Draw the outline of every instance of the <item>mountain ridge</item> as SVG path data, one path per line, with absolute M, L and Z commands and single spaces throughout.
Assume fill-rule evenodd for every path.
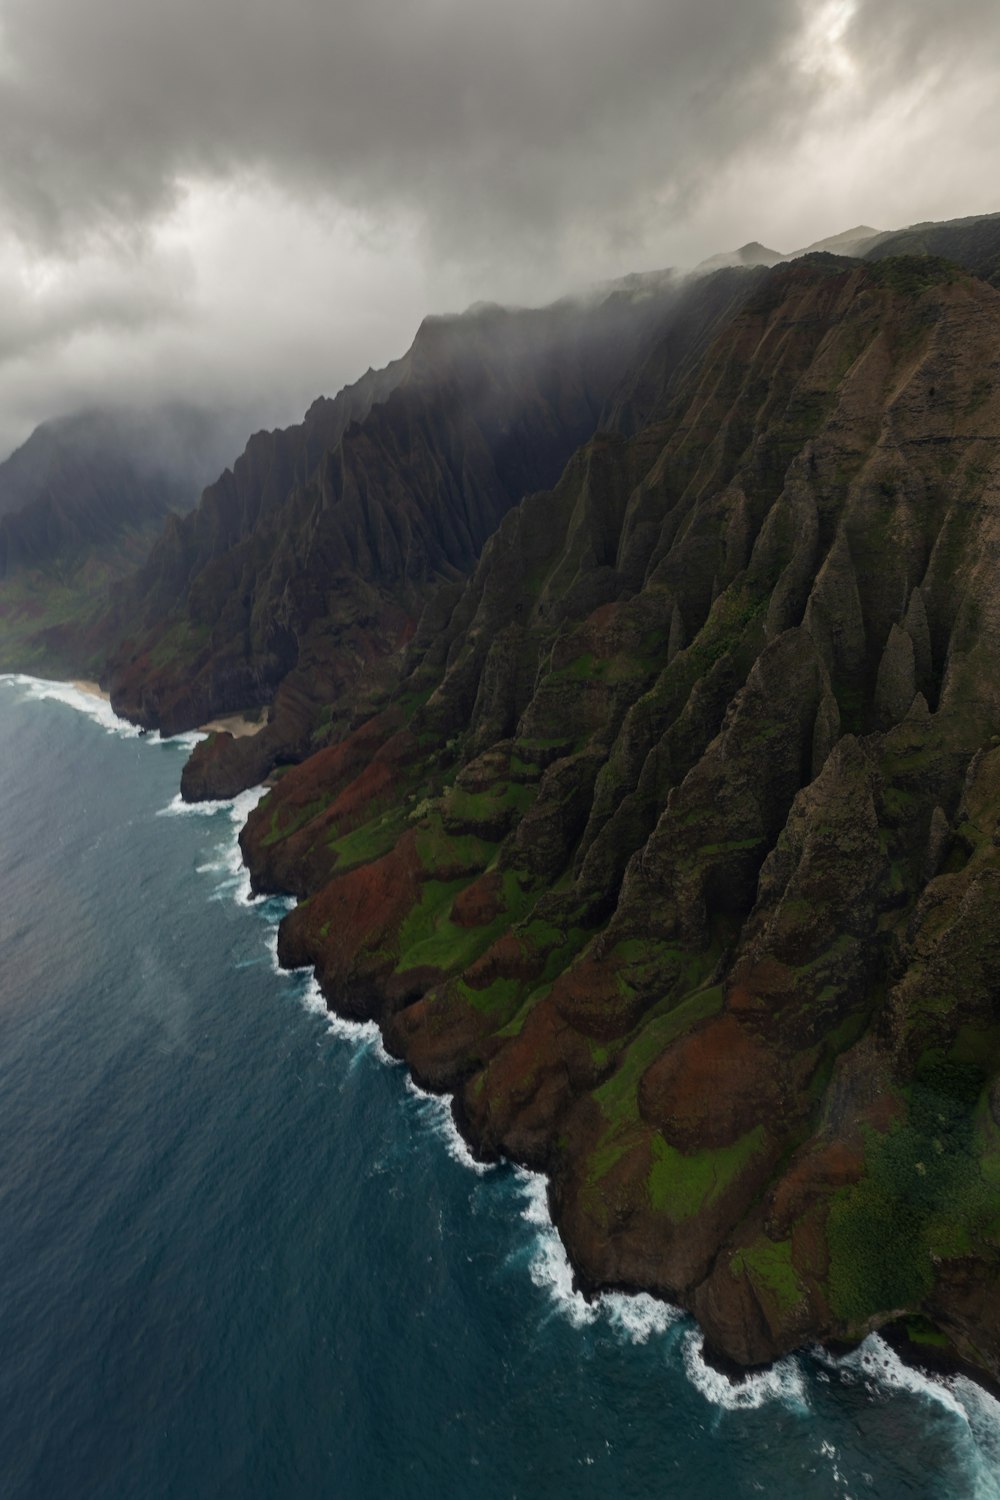
M 990 1311 L 1000 1258 L 989 1215 L 1000 1128 L 989 1102 L 996 1074 L 990 998 L 1000 977 L 983 922 L 994 875 L 997 703 L 988 559 L 1000 482 L 1000 296 L 985 284 L 934 258 L 853 262 L 820 255 L 777 267 L 719 336 L 684 388 L 634 436 L 599 434 L 573 459 L 555 490 L 509 511 L 456 604 L 435 604 L 412 645 L 413 671 L 379 717 L 284 775 L 250 819 L 241 841 L 257 890 L 291 890 L 301 899 L 278 935 L 281 962 L 314 965 L 330 1004 L 355 1018 L 374 1016 L 423 1086 L 456 1092 L 456 1114 L 474 1146 L 548 1171 L 556 1222 L 585 1287 L 641 1286 L 692 1308 L 717 1352 L 745 1365 L 772 1359 L 811 1338 L 851 1340 L 900 1315 L 929 1320 L 962 1356 L 997 1375 L 1000 1331 Z M 939 1008 L 940 963 L 955 962 L 974 934 L 961 997 Z M 933 1109 L 949 1124 L 932 1171 Z

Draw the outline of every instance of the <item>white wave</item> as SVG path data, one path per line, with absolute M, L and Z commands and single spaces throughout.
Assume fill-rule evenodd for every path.
M 229 805 L 231 821 L 241 829 L 251 813 L 269 792 L 267 785 L 260 784 L 239 793 L 236 797 L 220 805 Z
M 518 1167 L 515 1173 L 524 1198 L 522 1217 L 536 1231 L 528 1268 L 532 1280 L 537 1287 L 548 1292 L 553 1304 L 553 1311 L 565 1316 L 573 1326 L 580 1328 L 595 1323 L 601 1314 L 600 1303 L 590 1302 L 573 1286 L 573 1272 L 561 1240 L 549 1214 L 547 1194 L 547 1181 L 544 1175 Z
M 969 1426 L 969 1435 L 975 1449 L 970 1466 L 973 1486 L 972 1500 L 997 1500 L 1000 1495 L 1000 1402 L 972 1380 L 962 1376 L 953 1376 L 947 1381 L 952 1393 L 964 1412 Z
M 161 731 L 157 731 L 156 742 L 163 745 L 177 746 L 190 750 L 207 737 L 206 732 L 195 730 L 194 731 L 182 732 L 171 735 L 164 735 Z
M 221 877 L 218 884 L 220 890 L 232 889 L 235 884 L 246 885 L 249 892 L 249 879 L 248 872 L 242 860 L 241 852 L 237 843 L 233 842 L 218 846 L 216 851 L 217 857 L 206 864 L 196 867 L 197 873 L 212 874 Z
M 352 1043 L 359 1053 L 372 1049 L 381 1060 L 391 1061 L 385 1053 L 377 1023 L 371 1020 L 357 1021 L 340 1016 L 329 1008 L 316 977 L 311 974 L 302 995 L 303 1008 L 325 1020 L 328 1033 Z M 274 940 L 275 964 L 277 967 L 277 935 L 275 931 Z M 301 974 L 302 970 L 278 971 L 287 974 Z
M 219 815 L 226 817 L 228 824 L 225 838 L 215 846 L 214 854 L 196 866 L 196 873 L 216 877 L 216 889 L 210 899 L 215 901 L 232 899 L 242 906 L 252 900 L 250 875 L 243 861 L 238 836 L 249 815 L 268 791 L 265 786 L 255 786 L 233 798 L 191 803 L 185 802 L 179 793 L 163 808 L 158 811 L 157 816 L 172 816 L 213 818 Z
M 644 1293 L 631 1295 L 622 1293 L 605 1293 L 599 1299 L 600 1306 L 612 1328 L 633 1343 L 646 1343 L 653 1335 L 661 1336 L 685 1317 L 682 1309 Z
M 88 717 L 106 731 L 128 739 L 141 737 L 142 730 L 116 714 L 108 701 L 69 683 L 38 678 L 25 674 L 1 674 L 0 682 L 21 688 L 27 698 L 36 701 L 49 700 L 59 702 Z
M 442 1141 L 449 1156 L 461 1165 L 481 1176 L 491 1171 L 493 1164 L 480 1161 L 473 1155 L 455 1123 L 449 1100 L 443 1096 L 432 1094 L 420 1088 L 408 1073 L 405 1079 L 406 1091 L 416 1103 L 416 1112 L 432 1133 Z M 395 1061 L 383 1050 L 385 1059 L 390 1062 Z
M 817 1453 L 817 1457 L 829 1466 L 830 1478 L 834 1486 L 841 1487 L 849 1499 L 848 1488 L 849 1480 L 840 1469 L 841 1456 L 835 1445 L 824 1438 L 820 1443 Z M 866 1482 L 871 1483 L 870 1476 L 866 1476 Z
M 686 1373 L 691 1383 L 707 1401 L 727 1411 L 755 1410 L 772 1401 L 778 1401 L 796 1412 L 806 1413 L 809 1409 L 804 1372 L 797 1358 L 792 1356 L 777 1361 L 765 1370 L 754 1372 L 734 1381 L 708 1364 L 704 1357 L 704 1337 L 700 1330 L 692 1329 L 683 1340 L 683 1357 Z
M 574 1327 L 583 1328 L 603 1320 L 614 1333 L 633 1344 L 645 1343 L 655 1336 L 662 1336 L 685 1317 L 681 1309 L 647 1294 L 603 1293 L 590 1301 L 575 1287 L 572 1266 L 549 1211 L 547 1181 L 544 1175 L 518 1166 L 515 1173 L 523 1201 L 522 1218 L 535 1231 L 527 1268 L 534 1284 L 548 1293 L 555 1313 L 565 1317 Z
M 962 1421 L 968 1421 L 965 1410 L 954 1394 L 949 1379 L 937 1380 L 908 1364 L 877 1334 L 870 1334 L 854 1351 L 836 1358 L 822 1350 L 815 1351 L 816 1358 L 848 1378 L 866 1384 L 873 1392 L 877 1389 L 887 1392 L 905 1391 L 912 1395 L 938 1404 Z
M 295 972 L 282 969 L 278 960 L 278 932 L 277 923 L 269 930 L 266 940 L 266 945 L 270 954 L 272 969 L 276 975 L 287 976 Z M 312 1009 L 311 1005 L 307 1004 L 305 1009 Z
M 829 1369 L 837 1371 L 842 1380 L 861 1382 L 871 1394 L 894 1395 L 901 1392 L 938 1408 L 960 1424 L 966 1439 L 962 1456 L 969 1465 L 970 1500 L 1000 1500 L 1000 1402 L 969 1378 L 959 1375 L 935 1377 L 909 1365 L 878 1334 L 872 1334 L 856 1349 L 837 1359 L 821 1348 L 814 1351 L 815 1358 Z
M 181 816 L 210 817 L 229 807 L 233 804 L 225 802 L 186 802 L 178 791 L 174 796 L 169 804 L 158 810 L 156 816 Z
M 221 813 L 228 813 L 231 821 L 239 829 L 269 790 L 266 786 L 259 785 L 242 792 L 233 798 L 190 802 L 184 800 L 179 791 L 168 805 L 158 811 L 158 816 L 189 816 L 212 817 Z
M 372 1052 L 382 1064 L 395 1067 L 396 1062 L 384 1048 L 380 1029 L 374 1020 L 356 1020 L 344 1017 L 330 1009 L 314 972 L 309 965 L 293 969 L 283 969 L 278 962 L 278 924 L 272 924 L 266 941 L 274 972 L 284 978 L 295 979 L 307 974 L 308 978 L 301 993 L 301 1003 L 305 1010 L 319 1017 L 325 1022 L 327 1033 L 353 1044 L 356 1058 L 365 1052 Z M 289 910 L 295 901 L 289 900 Z

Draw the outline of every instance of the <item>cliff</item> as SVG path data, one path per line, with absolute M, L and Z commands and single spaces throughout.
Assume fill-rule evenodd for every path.
M 282 963 L 314 965 L 331 1006 L 354 1017 L 373 1017 L 424 1086 L 454 1092 L 457 1118 L 481 1154 L 502 1153 L 550 1173 L 553 1214 L 584 1286 L 645 1287 L 693 1309 L 715 1351 L 748 1365 L 814 1340 L 853 1340 L 898 1317 L 1000 1377 L 1000 948 L 996 939 L 1000 830 L 1000 292 L 944 260 L 887 258 L 867 266 L 821 255 L 756 274 L 755 290 L 677 385 L 668 338 L 658 342 L 614 409 L 630 416 L 587 440 L 549 491 L 483 513 L 499 523 L 467 585 L 430 594 L 399 682 L 360 725 L 281 774 L 241 839 L 256 887 L 301 897 L 279 932 Z M 312 496 L 340 500 L 328 467 Z
M 112 649 L 102 677 L 119 713 L 169 732 L 190 728 L 219 713 L 270 704 L 268 727 L 250 741 L 218 737 L 197 753 L 185 776 L 184 795 L 227 794 L 258 781 L 277 763 L 299 759 L 346 729 L 398 673 L 398 658 L 434 588 L 464 580 L 505 514 L 524 494 L 555 483 L 569 457 L 604 420 L 629 424 L 645 399 L 638 389 L 619 413 L 610 409 L 624 382 L 666 338 L 681 353 L 706 343 L 719 316 L 751 292 L 754 274 L 736 270 L 708 280 L 693 297 L 670 275 L 634 280 L 538 311 L 479 307 L 460 317 L 427 319 L 404 359 L 313 407 L 300 427 L 254 436 L 238 463 L 207 490 L 193 514 L 171 522 L 146 563 L 109 610 L 101 628 Z

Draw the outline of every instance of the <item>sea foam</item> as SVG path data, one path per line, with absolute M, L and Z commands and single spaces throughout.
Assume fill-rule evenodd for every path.
M 88 717 L 108 732 L 123 738 L 139 738 L 142 734 L 141 728 L 118 716 L 107 701 L 70 683 L 37 678 L 26 674 L 1 674 L 0 682 L 21 688 L 27 698 L 37 701 L 49 700 L 61 703 Z
M 425 1091 L 407 1074 L 405 1080 L 406 1092 L 414 1102 L 414 1112 L 425 1128 L 442 1142 L 449 1156 L 461 1165 L 481 1176 L 491 1171 L 493 1164 L 480 1161 L 473 1155 L 455 1123 L 450 1103 L 446 1097 Z
M 939 1410 L 963 1429 L 962 1457 L 966 1464 L 969 1500 L 1000 1500 L 1000 1402 L 972 1380 L 961 1375 L 933 1377 L 908 1364 L 877 1334 L 872 1334 L 847 1355 L 836 1358 L 819 1347 L 812 1352 L 817 1363 L 839 1376 L 842 1382 L 863 1384 L 871 1396 L 892 1397 L 902 1392 Z
M 564 1317 L 575 1327 L 581 1328 L 603 1322 L 616 1334 L 632 1344 L 645 1343 L 655 1336 L 661 1336 L 684 1318 L 683 1310 L 647 1294 L 604 1293 L 589 1301 L 575 1286 L 573 1270 L 564 1246 L 549 1212 L 547 1178 L 543 1175 L 518 1166 L 514 1173 L 522 1202 L 521 1217 L 533 1230 L 528 1262 L 529 1275 L 536 1286 L 548 1294 L 553 1314 Z
M 764 1370 L 754 1372 L 735 1380 L 712 1367 L 704 1358 L 704 1338 L 700 1330 L 693 1329 L 684 1337 L 683 1358 L 686 1373 L 691 1383 L 707 1401 L 727 1411 L 755 1410 L 772 1401 L 779 1401 L 791 1410 L 804 1414 L 809 1410 L 805 1376 L 801 1363 L 794 1355 L 780 1360 Z
M 238 840 L 240 831 L 250 814 L 267 792 L 267 786 L 259 785 L 238 794 L 235 798 L 189 803 L 177 794 L 156 815 L 166 817 L 191 817 L 212 818 L 224 814 L 228 820 L 225 836 L 214 848 L 213 855 L 196 866 L 196 873 L 217 876 L 215 893 L 210 900 L 232 899 L 243 905 L 252 900 L 250 875 L 244 863 Z

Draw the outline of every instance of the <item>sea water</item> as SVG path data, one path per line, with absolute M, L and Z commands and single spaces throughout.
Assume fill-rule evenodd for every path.
M 421 1094 L 385 1055 L 374 1030 L 330 1018 L 309 975 L 278 973 L 274 934 L 283 903 L 251 901 L 235 835 L 256 795 L 190 810 L 175 795 L 189 741 L 139 737 L 96 699 L 20 677 L 0 679 L 0 1490 L 3 1500 L 80 1500 L 84 1497 L 328 1497 L 332 1500 L 597 1500 L 738 1500 L 742 1497 L 1000 1498 L 1000 1405 L 968 1380 L 931 1381 L 905 1367 L 877 1338 L 843 1361 L 808 1350 L 735 1387 L 705 1364 L 695 1324 L 650 1297 L 580 1299 L 547 1214 L 543 1181 L 506 1165 L 486 1170 L 470 1159 L 442 1102 Z

